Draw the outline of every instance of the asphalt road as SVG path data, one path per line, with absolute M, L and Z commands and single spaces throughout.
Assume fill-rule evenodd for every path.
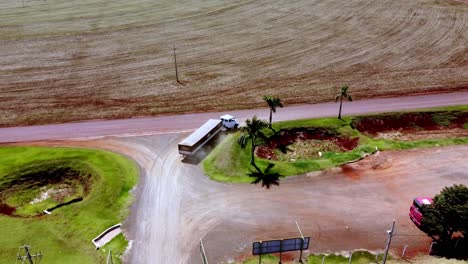
M 75 123 L 22 127 L 0 128 L 0 143 L 24 142 L 31 141 L 99 137 L 114 135 L 115 136 L 128 136 L 160 134 L 189 131 L 196 129 L 210 118 L 218 118 L 226 112 L 213 112 L 209 113 L 187 114 L 181 115 L 115 120 L 99 120 Z M 383 98 L 364 100 L 359 100 L 349 103 L 345 101 L 343 109 L 344 115 L 403 110 L 433 107 L 438 106 L 459 105 L 468 104 L 468 91 L 452 93 L 424 95 L 393 98 Z M 275 121 L 332 116 L 337 115 L 338 103 L 324 103 L 322 104 L 300 105 L 287 106 L 278 110 L 274 117 Z M 268 118 L 269 112 L 267 108 L 245 110 L 228 112 L 237 117 L 240 122 L 255 115 L 264 119 Z

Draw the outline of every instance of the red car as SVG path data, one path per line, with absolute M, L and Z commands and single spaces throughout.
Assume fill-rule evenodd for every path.
M 422 206 L 427 205 L 431 205 L 433 202 L 433 198 L 429 197 L 418 197 L 420 198 L 415 198 L 411 207 L 410 206 L 410 210 L 409 214 L 410 218 L 414 223 L 417 227 L 421 227 L 422 220 L 423 216 L 421 212 L 421 210 Z

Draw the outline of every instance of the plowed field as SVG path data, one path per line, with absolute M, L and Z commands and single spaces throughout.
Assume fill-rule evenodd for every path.
M 264 94 L 276 94 L 288 104 L 329 101 L 333 99 L 339 85 L 346 83 L 350 85 L 350 93 L 357 98 L 468 89 L 468 4 L 464 1 L 422 0 L 326 0 L 236 0 L 122 1 L 91 0 L 75 1 L 53 0 L 24 0 L 24 9 L 21 1 L 0 0 L 0 126 L 24 125 L 92 119 L 102 119 L 149 115 L 258 107 Z M 174 82 L 173 44 L 177 47 L 181 85 Z

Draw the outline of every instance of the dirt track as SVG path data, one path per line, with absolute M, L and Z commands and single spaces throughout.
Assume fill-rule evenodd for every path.
M 110 119 L 186 112 L 249 108 L 263 106 L 262 97 L 266 94 L 276 94 L 288 104 L 332 101 L 339 85 L 348 83 L 355 98 L 363 98 L 435 91 L 467 90 L 468 84 L 468 5 L 445 0 L 354 0 L 350 1 L 332 0 L 200 0 L 156 1 L 92 0 L 74 1 L 52 0 L 25 0 L 26 8 L 21 8 L 21 0 L 0 0 L 0 92 L 0 126 L 27 125 L 93 119 Z M 175 85 L 172 52 L 172 44 L 177 44 L 180 75 L 184 85 Z
M 166 135 L 73 142 L 60 142 L 44 144 L 67 144 L 105 148 L 123 153 L 137 160 L 143 168 L 144 175 L 137 191 L 137 201 L 133 206 L 131 215 L 124 225 L 124 229 L 132 243 L 132 249 L 125 260 L 129 263 L 199 263 L 197 242 L 203 237 L 210 263 L 218 263 L 250 253 L 252 241 L 298 236 L 294 220 L 299 222 L 305 234 L 312 237 L 311 252 L 340 251 L 362 248 L 373 250 L 383 250 L 387 231 L 393 218 L 397 220 L 397 227 L 392 249 L 397 252 L 407 243 L 412 254 L 426 251 L 430 243 L 429 239 L 412 224 L 407 215 L 413 197 L 423 195 L 431 196 L 439 192 L 442 187 L 456 183 L 468 184 L 467 164 L 468 146 L 459 146 L 419 150 L 382 152 L 357 163 L 323 172 L 289 178 L 282 181 L 280 186 L 267 190 L 250 184 L 223 184 L 210 181 L 205 177 L 197 166 L 180 162 L 175 145 L 185 135 Z

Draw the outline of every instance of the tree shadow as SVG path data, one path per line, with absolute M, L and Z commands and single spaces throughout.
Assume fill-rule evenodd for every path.
M 284 154 L 285 154 L 289 151 L 290 152 L 293 150 L 288 146 L 290 145 L 282 144 L 278 146 L 278 149 Z
M 282 177 L 282 175 L 277 172 L 275 172 L 271 170 L 275 165 L 276 164 L 269 163 L 266 168 L 263 172 L 260 170 L 255 171 L 251 171 L 248 175 L 250 177 L 256 178 L 250 183 L 255 184 L 261 183 L 261 187 L 266 187 L 268 190 L 272 185 L 276 185 L 279 186 L 280 177 Z
M 435 240 L 434 242 L 436 242 L 429 255 L 433 255 L 441 257 L 450 258 L 448 259 L 468 260 L 468 239 L 463 237 L 458 237 L 460 238 L 451 239 L 447 241 L 439 241 Z

